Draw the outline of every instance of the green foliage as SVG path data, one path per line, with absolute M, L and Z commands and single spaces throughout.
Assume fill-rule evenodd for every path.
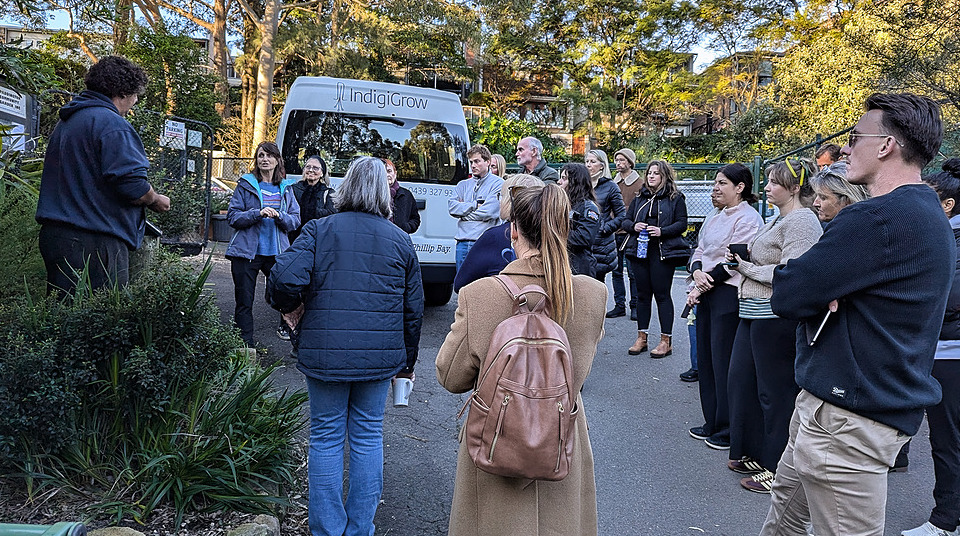
M 173 241 L 198 242 L 203 239 L 198 233 L 205 213 L 207 202 L 207 190 L 204 177 L 200 177 L 189 174 L 181 180 L 169 180 L 165 178 L 167 174 L 166 170 L 151 168 L 148 179 L 158 192 L 168 196 L 171 201 L 170 211 L 159 213 L 149 212 L 149 218 L 163 233 L 163 238 Z
M 509 118 L 494 111 L 488 118 L 478 121 L 470 121 L 468 125 L 470 139 L 473 144 L 482 144 L 488 147 L 492 153 L 504 155 L 508 162 L 512 162 L 517 143 L 521 138 L 530 136 L 538 138 L 544 145 L 544 158 L 551 163 L 567 162 L 568 157 L 561 143 L 550 137 L 549 133 L 545 132 L 529 121 Z
M 206 123 L 215 129 L 219 127 L 221 118 L 214 107 L 218 100 L 214 93 L 216 78 L 206 67 L 207 61 L 206 51 L 185 35 L 173 35 L 161 27 L 154 31 L 143 27 L 135 27 L 127 44 L 117 50 L 145 69 L 149 79 L 148 87 L 138 106 L 165 114 L 188 118 Z
M 38 292 L 45 288 L 45 270 L 38 248 L 39 225 L 35 220 L 40 176 L 42 171 L 42 161 L 38 159 L 23 159 L 20 152 L 9 150 L 0 155 L 0 242 L 6 245 L 0 249 L 0 266 L 5 267 L 0 272 L 0 301 L 6 301 L 23 293 L 25 283 L 28 291 Z M 0 124 L 0 138 L 9 136 L 10 126 Z
M 45 269 L 38 247 L 39 224 L 35 220 L 37 198 L 27 191 L 4 184 L 0 188 L 0 242 L 6 245 L 0 249 L 0 264 L 3 268 L 0 272 L 0 301 L 5 301 L 23 294 L 25 286 L 32 293 L 41 293 L 45 287 Z
M 32 301 L 29 297 L 0 307 L 0 469 L 22 482 L 31 498 L 51 488 L 78 495 L 91 503 L 91 515 L 144 521 L 158 505 L 172 505 L 181 517 L 186 511 L 229 508 L 246 511 L 264 511 L 287 503 L 285 491 L 293 479 L 293 439 L 304 423 L 299 411 L 306 395 L 274 392 L 267 371 L 234 349 L 243 346 L 235 331 L 220 323 L 218 309 L 204 285 L 212 267 L 209 261 L 199 275 L 173 255 L 162 253 L 127 286 L 91 292 L 81 284 L 73 297 L 61 303 L 51 298 Z
M 756 106 L 738 116 L 734 123 L 721 131 L 723 137 L 717 146 L 722 159 L 729 161 L 748 161 L 758 154 L 769 158 L 806 143 L 810 140 L 789 135 L 787 131 L 791 118 L 786 110 L 776 105 L 764 103 Z
M 42 53 L 30 48 L 19 48 L 20 42 L 14 42 L 10 44 L 0 43 L 0 79 L 20 90 L 30 93 L 38 93 L 50 87 L 59 86 L 61 82 L 54 69 L 48 62 L 49 58 Z

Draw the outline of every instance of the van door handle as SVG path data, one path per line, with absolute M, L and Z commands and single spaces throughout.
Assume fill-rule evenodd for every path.
M 416 204 L 418 212 L 419 211 L 425 210 L 425 207 L 426 201 L 422 199 L 416 199 Z

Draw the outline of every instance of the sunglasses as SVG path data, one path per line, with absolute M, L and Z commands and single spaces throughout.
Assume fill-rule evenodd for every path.
M 858 138 L 869 137 L 873 137 L 892 138 L 900 147 L 904 147 L 904 144 L 898 140 L 895 136 L 887 134 L 871 134 L 851 132 L 849 135 L 847 145 L 852 148 L 854 147 Z
M 507 188 L 511 201 L 516 194 L 516 193 L 528 187 L 527 186 L 521 185 L 514 185 Z M 502 191 L 497 193 L 497 198 L 500 199 L 501 197 Z

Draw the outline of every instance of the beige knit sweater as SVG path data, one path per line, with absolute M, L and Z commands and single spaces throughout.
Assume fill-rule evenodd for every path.
M 800 256 L 819 240 L 823 230 L 819 220 L 812 210 L 805 208 L 798 208 L 781 217 L 766 223 L 749 246 L 751 261 L 742 261 L 736 269 L 744 276 L 740 285 L 738 295 L 741 299 L 769 299 L 772 295 L 772 282 L 774 270 L 778 265 L 784 264 L 790 259 Z

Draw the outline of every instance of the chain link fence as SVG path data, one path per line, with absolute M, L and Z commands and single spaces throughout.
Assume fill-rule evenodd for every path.
M 171 201 L 170 211 L 163 213 L 148 212 L 148 219 L 162 231 L 161 243 L 178 251 L 184 255 L 197 255 L 206 244 L 209 235 L 213 134 L 212 128 L 205 123 L 189 119 L 166 115 L 147 110 L 138 110 L 131 121 L 139 134 L 151 165 L 148 171 L 148 179 L 157 192 L 168 196 Z

